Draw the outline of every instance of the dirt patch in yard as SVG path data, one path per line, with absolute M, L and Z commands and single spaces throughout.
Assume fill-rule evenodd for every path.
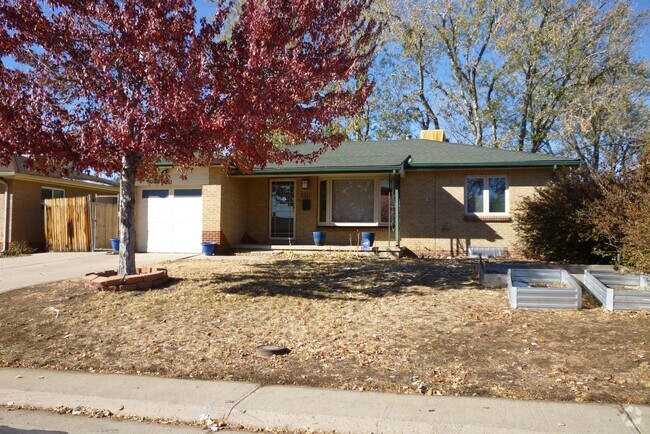
M 528 284 L 530 287 L 537 288 L 567 288 L 567 284 L 560 282 L 531 282 Z
M 172 281 L 162 289 L 140 292 L 86 292 L 80 279 L 28 288 L 0 295 L 0 365 L 226 380 L 242 380 L 272 384 L 288 384 L 392 392 L 650 404 L 650 312 L 607 312 L 586 294 L 583 310 L 517 310 L 509 308 L 506 289 L 480 289 L 473 279 L 474 262 L 462 260 L 408 259 L 397 261 L 361 259 L 351 256 L 306 256 L 283 254 L 256 258 L 230 258 L 226 260 L 186 260 L 164 264 Z M 256 346 L 275 343 L 293 350 L 286 356 L 265 358 L 255 355 Z
M 615 290 L 648 290 L 648 288 L 643 286 L 627 286 L 615 285 L 609 287 Z

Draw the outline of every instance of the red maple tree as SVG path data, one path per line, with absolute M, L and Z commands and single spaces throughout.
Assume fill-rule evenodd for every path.
M 266 164 L 313 157 L 294 154 L 273 139 L 281 136 L 284 143 L 319 142 L 321 150 L 338 145 L 344 137 L 326 132 L 330 123 L 360 111 L 372 85 L 365 79 L 379 30 L 376 22 L 365 17 L 371 0 L 248 0 L 240 5 L 236 1 L 218 0 L 214 18 L 198 21 L 192 0 L 57 0 L 0 0 L 0 164 L 16 154 L 28 155 L 36 169 L 92 170 L 120 176 L 121 196 L 119 274 L 135 273 L 134 208 L 136 179 L 156 178 L 156 161 L 169 160 L 181 171 L 217 161 L 226 168 L 236 167 L 244 171 Z

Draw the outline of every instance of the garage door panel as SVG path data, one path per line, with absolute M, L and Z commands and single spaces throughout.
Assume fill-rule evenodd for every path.
M 170 216 L 170 220 L 172 220 L 172 224 L 176 222 L 190 223 L 196 223 L 197 219 L 197 203 L 188 204 L 183 201 L 183 203 L 178 203 L 182 201 L 175 201 L 175 206 L 172 211 L 174 216 Z M 200 207 L 198 210 L 200 211 Z
M 165 196 L 163 192 L 148 193 L 144 188 L 138 196 L 137 233 L 139 251 L 161 252 L 196 253 L 201 252 L 202 228 L 202 200 L 200 187 L 184 189 L 168 189 L 169 193 Z

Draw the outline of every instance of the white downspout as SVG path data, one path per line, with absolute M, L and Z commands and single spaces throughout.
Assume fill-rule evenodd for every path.
M 3 222 L 4 226 L 4 233 L 2 245 L 0 247 L 0 252 L 4 252 L 7 249 L 9 232 L 8 229 L 9 223 L 8 219 L 9 201 L 9 188 L 7 183 L 0 178 L 0 184 L 4 185 L 5 189 L 4 198 L 4 218 Z

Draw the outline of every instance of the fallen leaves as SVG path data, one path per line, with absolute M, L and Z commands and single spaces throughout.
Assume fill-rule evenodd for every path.
M 644 359 L 649 351 L 650 313 L 609 313 L 599 308 L 576 311 L 510 310 L 505 291 L 479 289 L 472 281 L 473 262 L 460 260 L 361 260 L 348 256 L 303 256 L 283 254 L 270 256 L 262 260 L 182 261 L 165 264 L 175 281 L 164 289 L 139 293 L 88 293 L 74 280 L 39 287 L 40 299 L 17 290 L 0 298 L 0 365 L 40 367 L 206 379 L 232 380 L 433 395 L 497 396 L 513 398 L 648 403 L 650 399 L 650 368 Z M 255 347 L 269 341 L 293 349 L 290 355 L 265 358 L 254 357 Z M 61 316 L 41 314 L 54 301 Z

